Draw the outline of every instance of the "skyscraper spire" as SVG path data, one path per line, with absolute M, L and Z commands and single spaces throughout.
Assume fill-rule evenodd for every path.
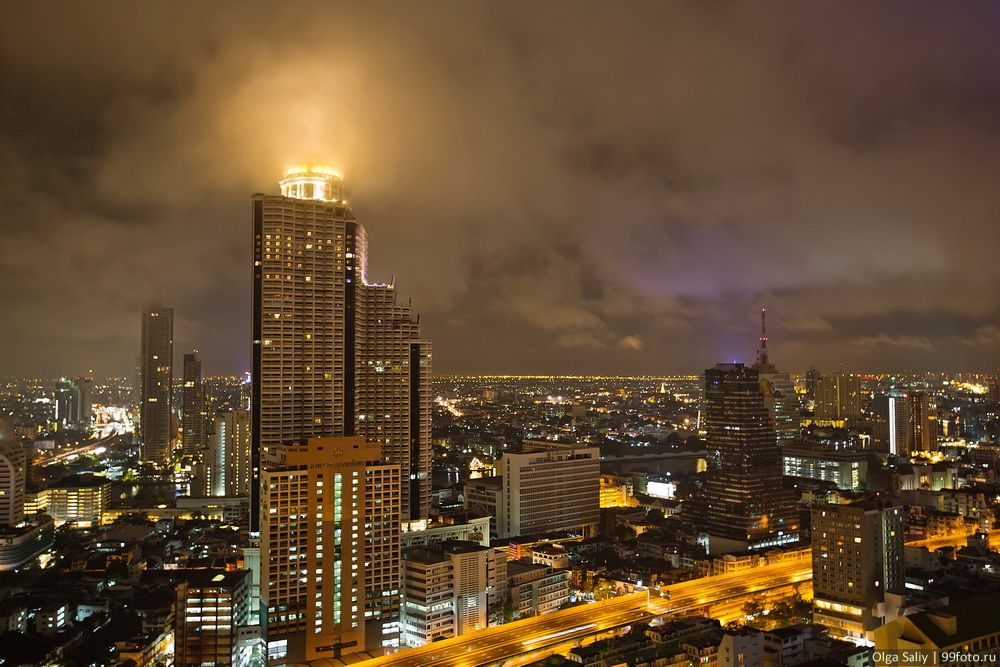
M 768 366 L 767 342 L 765 318 L 766 308 L 761 308 L 761 333 L 757 358 L 757 366 L 760 367 Z
M 788 373 L 779 371 L 769 360 L 767 348 L 766 319 L 766 309 L 761 308 L 761 332 L 756 363 L 752 366 L 758 373 L 760 390 L 764 398 L 764 402 L 772 420 L 779 440 L 791 440 L 799 436 L 800 408 L 797 393 Z

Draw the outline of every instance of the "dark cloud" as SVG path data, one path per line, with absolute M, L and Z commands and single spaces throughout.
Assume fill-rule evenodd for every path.
M 0 8 L 0 198 L 0 290 L 6 314 L 0 348 L 9 374 L 129 373 L 138 351 L 139 306 L 150 293 L 176 309 L 176 352 L 200 348 L 208 373 L 237 373 L 248 369 L 249 267 L 248 195 L 273 190 L 283 170 L 305 154 L 327 155 L 348 179 L 356 212 L 371 234 L 370 278 L 395 282 L 412 299 L 435 346 L 437 372 L 693 372 L 726 358 L 752 361 L 759 307 L 768 306 L 773 360 L 788 370 L 841 366 L 849 370 L 990 370 L 1000 365 L 997 304 L 1000 135 L 999 10 L 991 5 L 916 3 L 681 4 L 652 2 L 343 4 L 319 3 L 106 3 L 73 5 L 36 3 Z

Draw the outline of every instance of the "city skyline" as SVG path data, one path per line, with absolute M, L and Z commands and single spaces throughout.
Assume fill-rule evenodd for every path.
M 396 284 L 422 315 L 423 336 L 435 340 L 437 373 L 691 374 L 719 361 L 753 362 L 759 308 L 768 307 L 771 360 L 786 372 L 988 371 L 1000 367 L 1000 332 L 993 253 L 1000 200 L 992 184 L 1000 170 L 995 6 L 918 4 L 709 7 L 634 3 L 627 12 L 608 5 L 431 4 L 416 8 L 344 8 L 291 22 L 277 6 L 149 6 L 120 26 L 119 4 L 91 7 L 4 7 L 0 69 L 8 83 L 0 121 L 0 195 L 5 203 L 0 264 L 9 325 L 0 336 L 4 374 L 55 377 L 134 375 L 142 303 L 152 296 L 175 311 L 175 348 L 200 350 L 207 377 L 250 370 L 250 296 L 246 283 L 248 193 L 269 191 L 275 177 L 305 155 L 319 154 L 344 174 L 372 240 L 371 278 Z

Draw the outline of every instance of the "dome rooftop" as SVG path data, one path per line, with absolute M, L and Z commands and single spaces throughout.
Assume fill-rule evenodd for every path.
M 347 192 L 340 174 L 329 165 L 317 160 L 310 160 L 300 162 L 287 171 L 284 178 L 280 182 L 282 196 L 299 199 L 346 203 L 346 196 Z

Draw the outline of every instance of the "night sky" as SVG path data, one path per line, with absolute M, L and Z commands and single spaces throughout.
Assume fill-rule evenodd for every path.
M 200 349 L 206 374 L 239 374 L 249 369 L 250 200 L 252 192 L 275 192 L 282 173 L 304 156 L 322 155 L 346 177 L 355 213 L 370 232 L 370 280 L 395 280 L 402 299 L 410 298 L 434 347 L 436 373 L 696 374 L 719 361 L 754 361 L 760 308 L 767 307 L 771 361 L 787 371 L 994 371 L 1000 364 L 1000 4 L 969 2 L 455 2 L 440 3 L 134 2 L 4 3 L 0 11 L 0 376 L 134 375 L 142 301 L 153 294 L 175 310 L 175 354 Z

